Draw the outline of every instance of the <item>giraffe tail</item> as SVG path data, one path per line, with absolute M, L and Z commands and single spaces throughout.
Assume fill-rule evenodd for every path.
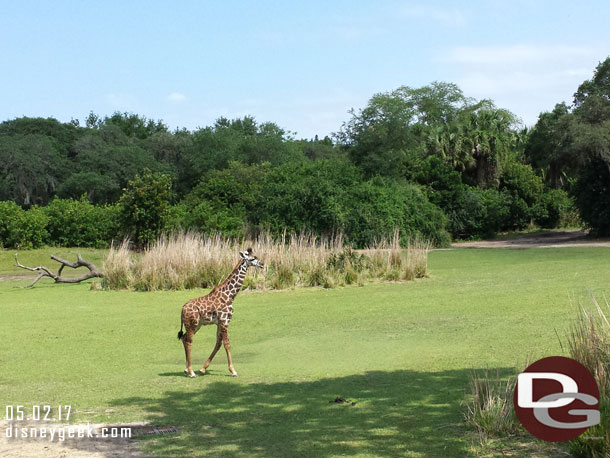
M 183 327 L 183 323 L 181 320 L 181 327 L 180 331 L 179 331 L 177 336 L 179 341 L 180 340 L 181 340 L 184 334 L 183 329 L 182 331 Z

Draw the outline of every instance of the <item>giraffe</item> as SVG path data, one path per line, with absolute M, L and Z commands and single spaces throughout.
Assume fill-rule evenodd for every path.
M 178 339 L 182 341 L 185 349 L 186 365 L 185 374 L 190 377 L 197 377 L 192 369 L 191 356 L 191 348 L 194 335 L 202 325 L 217 324 L 217 332 L 216 345 L 200 372 L 204 374 L 222 344 L 224 345 L 227 355 L 229 370 L 234 377 L 239 376 L 233 367 L 230 351 L 230 343 L 228 335 L 228 326 L 233 314 L 232 304 L 235 297 L 241 289 L 248 267 L 252 266 L 263 268 L 263 264 L 256 256 L 252 256 L 252 249 L 248 247 L 246 251 L 239 253 L 241 258 L 227 279 L 213 288 L 211 292 L 205 296 L 192 299 L 184 304 L 181 314 L 181 328 L 178 334 Z M 184 326 L 186 332 L 181 331 Z

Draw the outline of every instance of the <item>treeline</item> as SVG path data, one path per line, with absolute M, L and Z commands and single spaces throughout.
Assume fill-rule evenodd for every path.
M 286 231 L 306 231 L 316 234 L 342 233 L 348 242 L 359 248 L 400 230 L 403 240 L 420 235 L 441 246 L 453 238 L 488 236 L 499 231 L 521 229 L 533 224 L 544 227 L 578 223 L 578 209 L 585 222 L 600 234 L 610 231 L 610 162 L 610 58 L 597 67 L 593 78 L 579 86 L 573 105 L 559 104 L 552 113 L 543 113 L 531 132 L 522 128 L 516 116 L 486 100 L 468 99 L 455 84 L 435 83 L 416 89 L 406 87 L 373 96 L 363 109 L 350 112 L 350 118 L 331 139 L 297 140 L 273 123 L 258 123 L 252 117 L 230 120 L 221 117 L 214 125 L 194 130 L 169 130 L 165 124 L 131 113 L 117 113 L 103 118 L 91 113 L 82 127 L 78 121 L 61 123 L 54 119 L 20 118 L 0 123 L 0 215 L 0 242 L 4 247 L 47 244 L 101 246 L 128 235 L 141 246 L 165 231 L 184 229 L 241 237 L 264 229 L 278 235 Z

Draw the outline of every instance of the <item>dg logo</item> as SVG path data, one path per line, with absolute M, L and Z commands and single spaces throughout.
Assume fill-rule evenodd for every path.
M 530 365 L 518 377 L 513 399 L 515 411 L 522 425 L 533 435 L 545 441 L 560 442 L 571 440 L 582 434 L 590 427 L 600 422 L 599 401 L 599 388 L 592 374 L 580 363 L 570 358 L 559 356 L 553 356 L 541 359 Z

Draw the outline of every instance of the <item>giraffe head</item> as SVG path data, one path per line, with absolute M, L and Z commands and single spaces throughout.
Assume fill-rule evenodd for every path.
M 252 266 L 263 268 L 264 266 L 262 262 L 255 256 L 252 255 L 252 248 L 249 248 L 245 251 L 240 253 L 241 258 L 245 260 L 247 267 Z

